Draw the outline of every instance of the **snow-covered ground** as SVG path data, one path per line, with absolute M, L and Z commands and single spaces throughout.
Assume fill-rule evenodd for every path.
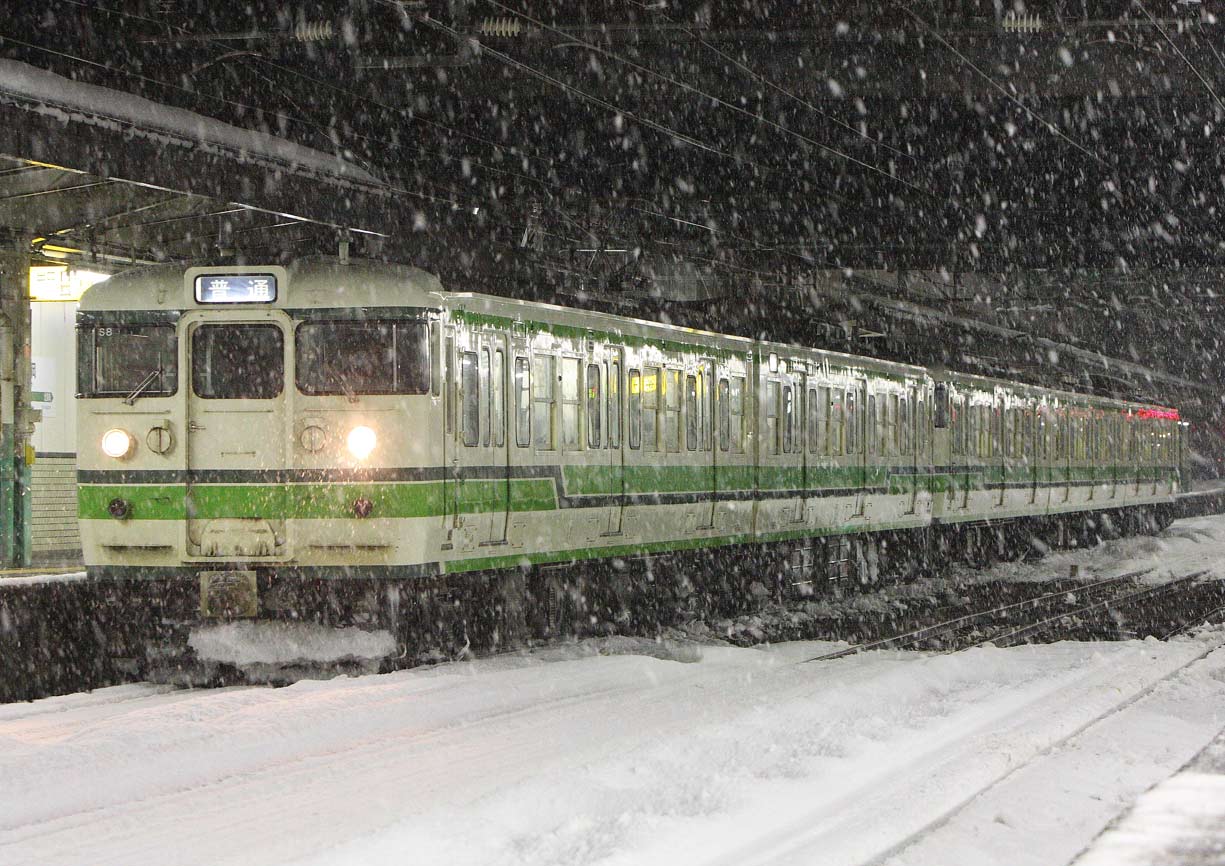
M 835 661 L 807 663 L 832 646 L 808 641 L 753 649 L 615 638 L 493 659 L 291 686 L 192 692 L 138 684 L 0 707 L 0 864 L 592 864 L 887 864 L 891 866 L 1047 866 L 1070 863 L 1138 796 L 1186 765 L 1225 725 L 1225 629 L 1168 642 L 1072 643 L 939 654 L 873 652 Z M 1175 574 L 1215 565 L 1225 551 L 1225 517 L 1181 522 L 1164 539 L 1138 539 L 1070 556 L 1105 574 L 1156 565 Z
M 835 662 L 803 663 L 827 646 L 794 643 L 763 650 L 688 646 L 671 658 L 633 654 L 635 641 L 594 642 L 550 653 L 293 686 L 194 692 L 131 685 L 0 709 L 0 862 L 7 864 L 423 863 L 456 864 L 830 863 L 1049 864 L 1068 861 L 1136 795 L 1183 765 L 1225 725 L 1225 651 L 1208 652 L 1225 634 L 1217 631 L 1173 643 L 1063 644 L 940 655 L 873 653 Z

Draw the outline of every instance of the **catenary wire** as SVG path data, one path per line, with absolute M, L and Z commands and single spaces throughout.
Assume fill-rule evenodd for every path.
M 525 153 L 517 149 L 412 113 L 275 62 L 254 51 L 249 57 L 274 69 L 336 92 L 365 102 L 396 115 L 406 116 L 413 121 L 436 128 L 448 134 L 473 141 L 520 158 L 540 161 L 544 158 Z M 136 78 L 160 86 L 199 96 L 248 111 L 264 111 L 265 109 L 115 67 L 96 61 L 4 36 L 14 43 L 99 67 L 114 73 Z M 165 24 L 147 17 L 78 0 L 60 0 L 88 10 L 141 21 L 160 26 Z M 545 186 L 560 188 L 555 184 L 540 177 L 490 165 L 478 160 L 471 160 L 473 164 L 491 172 L 508 175 Z M 314 121 L 275 111 L 273 116 L 316 128 L 326 137 L 329 129 Z M 355 138 L 388 147 L 399 146 L 392 142 L 359 133 L 349 133 Z M 417 145 L 418 151 L 425 155 L 454 161 L 462 158 L 427 150 Z
M 657 13 L 676 26 L 680 27 L 680 31 L 737 68 L 754 80 L 796 102 L 826 120 L 864 139 L 875 146 L 883 148 L 901 157 L 912 160 L 917 160 L 915 156 L 872 137 L 865 131 L 841 119 L 822 110 L 809 101 L 760 74 L 730 54 L 719 48 L 685 25 L 679 24 L 665 12 L 663 5 L 651 5 L 635 0 L 636 4 L 647 11 Z
M 795 131 L 759 113 L 755 113 L 679 79 L 637 63 L 587 41 L 565 33 L 523 12 L 514 9 L 496 0 L 485 0 L 490 4 L 508 13 L 520 17 L 538 27 L 573 40 L 577 44 L 645 74 L 654 77 L 694 95 L 707 99 L 725 108 L 750 118 L 782 133 L 791 136 L 836 158 L 847 161 L 870 172 L 878 174 L 921 194 L 937 197 L 935 193 L 872 164 Z M 482 50 L 490 50 L 485 45 Z
M 1225 103 L 1213 88 L 1207 79 L 1196 66 L 1177 45 L 1170 37 L 1157 19 L 1155 19 L 1140 0 L 1134 0 L 1136 6 L 1140 9 L 1157 31 L 1195 75 L 1207 90 L 1219 107 L 1225 108 Z
M 972 70 L 996 90 L 1057 136 L 1094 161 L 1103 166 L 1107 165 L 1106 161 L 1067 134 L 1055 124 L 1040 115 L 1011 93 L 980 68 L 927 23 L 922 17 L 907 6 L 901 7 L 923 30 L 931 35 L 958 58 L 961 62 Z

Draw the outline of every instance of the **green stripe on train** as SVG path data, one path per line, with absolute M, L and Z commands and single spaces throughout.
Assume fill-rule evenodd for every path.
M 384 518 L 411 518 L 443 515 L 446 492 L 441 482 L 383 484 L 277 484 L 255 485 L 198 485 L 191 488 L 191 516 L 197 519 L 258 517 L 266 519 L 335 519 L 352 517 L 352 503 L 362 496 L 374 503 L 373 516 Z M 188 516 L 188 493 L 185 485 L 82 485 L 78 494 L 78 516 L 87 519 L 108 519 L 107 505 L 112 499 L 122 498 L 130 502 L 132 519 L 183 520 Z M 508 481 L 469 481 L 453 484 L 450 495 L 455 497 L 454 509 L 462 514 L 503 510 Z M 512 479 L 509 483 L 510 511 L 552 510 L 557 507 L 552 479 Z
M 553 478 L 503 480 L 466 480 L 445 486 L 443 482 L 253 484 L 209 484 L 193 486 L 191 497 L 193 518 L 244 517 L 311 519 L 337 519 L 351 517 L 353 501 L 362 496 L 372 501 L 377 517 L 404 518 L 439 516 L 447 512 L 476 513 L 501 510 L 508 493 L 510 512 L 553 510 L 558 506 Z M 891 495 L 906 495 L 925 488 L 935 493 L 975 489 L 1003 480 L 1026 483 L 1033 477 L 1031 472 L 1001 472 L 998 467 L 977 467 L 950 475 L 909 474 L 906 467 L 796 467 L 707 466 L 625 467 L 624 486 L 620 483 L 620 467 L 562 467 L 567 495 L 641 495 L 719 491 L 843 489 L 850 495 L 861 486 L 887 489 Z M 186 485 L 80 485 L 78 495 L 78 516 L 87 519 L 108 519 L 107 503 L 120 497 L 131 503 L 133 519 L 183 520 L 189 515 Z M 1038 484 L 1060 483 L 1045 468 L 1038 473 Z M 1092 475 L 1071 471 L 1072 480 L 1094 480 Z M 1124 487 L 1136 483 L 1135 476 L 1119 478 Z M 1114 476 L 1103 472 L 1098 481 L 1112 484 Z M 1142 483 L 1151 483 L 1155 476 L 1147 473 Z M 444 501 L 447 495 L 455 497 L 454 506 Z M 1160 472 L 1167 479 L 1173 472 Z

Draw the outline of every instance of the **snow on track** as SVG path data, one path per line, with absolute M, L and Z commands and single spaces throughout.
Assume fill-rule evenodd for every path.
M 1070 566 L 1079 566 L 1079 578 L 1087 582 L 1144 569 L 1153 569 L 1141 582 L 1162 583 L 1171 577 L 1207 569 L 1214 577 L 1225 578 L 1225 514 L 1179 519 L 1157 536 L 1138 535 L 1104 542 L 1088 548 L 1053 552 L 1037 561 L 1002 563 L 990 568 L 974 570 L 963 566 L 955 569 L 954 576 L 957 581 L 973 582 L 1014 581 L 1045 581 L 1068 576 Z
M 795 664 L 829 647 L 804 642 L 761 649 L 670 647 L 626 640 L 584 643 L 574 649 L 288 687 L 169 693 L 142 685 L 38 702 L 0 715 L 0 858 L 4 864 L 445 864 L 871 863 L 993 781 L 1042 757 L 1052 760 L 1070 734 L 1163 679 L 1225 636 L 1215 632 L 1189 640 L 988 648 L 946 656 L 881 652 L 820 664 Z M 1133 744 L 1153 772 L 1171 772 L 1212 737 L 1211 724 L 1191 711 L 1165 741 L 1123 721 L 1112 742 Z M 1192 685 L 1205 706 L 1222 706 L 1225 684 L 1219 654 L 1171 679 Z M 1077 774 L 1115 773 L 1136 754 L 1117 748 L 1080 755 Z M 1099 826 L 1056 829 L 1073 852 L 1090 840 Z M 1005 849 L 941 863 L 1011 862 Z M 1015 842 L 998 832 L 983 845 Z

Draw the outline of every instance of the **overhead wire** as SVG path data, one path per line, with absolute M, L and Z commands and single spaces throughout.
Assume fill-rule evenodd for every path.
M 1134 0 L 1135 5 L 1141 10 L 1155 28 L 1179 57 L 1191 70 L 1207 90 L 1219 107 L 1225 109 L 1225 102 L 1216 92 L 1203 74 L 1170 37 L 1157 19 L 1155 19 L 1140 0 Z
M 873 145 L 883 148 L 905 159 L 915 160 L 914 155 L 905 152 L 871 136 L 865 131 L 819 108 L 809 101 L 760 74 L 735 57 L 714 45 L 689 27 L 678 23 L 665 12 L 663 4 L 648 4 L 633 0 L 644 10 L 657 13 L 701 45 L 731 64 L 754 80 L 796 102 L 822 118 L 831 122 L 864 139 Z
M 1059 127 L 1036 112 L 997 82 L 954 46 L 932 27 L 917 13 L 907 6 L 902 6 L 903 11 L 908 15 L 926 32 L 932 36 L 993 88 L 1019 107 L 1051 132 L 1100 165 L 1108 166 L 1107 162 L 1098 155 L 1067 134 Z
M 512 147 L 466 132 L 387 104 L 275 62 L 256 52 L 239 53 L 277 70 L 341 94 L 366 102 L 390 113 L 408 117 L 415 122 L 435 127 L 448 134 L 474 141 L 521 158 L 538 160 L 542 158 L 526 154 Z M 4 36 L 0 37 L 32 49 L 54 54 L 105 69 L 116 74 L 127 76 L 248 111 L 271 113 L 274 117 L 314 128 L 331 141 L 330 128 L 312 120 L 278 111 L 268 112 L 265 108 L 244 103 L 203 91 L 186 87 L 85 58 Z M 491 165 L 480 160 L 470 159 L 471 164 L 490 172 L 514 177 L 546 187 L 560 188 L 558 185 L 537 176 Z M 78 0 L 60 0 L 89 10 L 145 22 L 166 27 L 163 22 L 148 17 Z M 402 147 L 398 143 L 361 133 L 349 132 L 350 137 L 386 147 Z M 458 162 L 462 157 L 430 151 L 417 144 L 416 148 L 421 154 Z M 188 36 L 179 26 L 177 30 Z
M 512 156 L 536 161 L 544 159 L 483 137 L 460 131 L 412 112 L 407 112 L 351 90 L 272 61 L 262 55 L 256 54 L 253 59 L 279 71 L 378 107 L 391 113 L 403 116 L 414 122 L 419 122 L 508 153 Z M 472 164 L 491 172 L 519 178 L 552 190 L 565 190 L 562 185 L 540 177 L 497 167 L 477 160 L 471 160 Z M 92 10 L 142 21 L 160 26 L 166 26 L 164 22 L 144 16 L 76 0 L 63 0 L 68 3 Z M 81 62 L 90 63 L 120 74 L 129 75 L 194 95 L 199 95 L 198 91 L 112 67 L 80 57 Z M 206 97 L 243 109 L 257 111 L 262 109 L 205 93 Z M 687 220 L 659 212 L 650 212 L 655 216 L 682 224 L 695 225 Z M 355 138 L 383 145 L 393 145 L 387 141 L 358 133 L 351 133 Z M 428 155 L 440 156 L 445 160 L 460 160 L 456 156 L 433 153 L 418 146 L 418 152 Z M 278 112 L 275 116 L 310 125 L 317 125 L 312 122 Z M 400 12 L 405 11 L 397 3 L 382 3 Z M 25 43 L 21 43 L 37 50 L 55 50 Z M 761 171 L 765 170 L 751 161 L 744 161 Z M 482 46 L 482 50 L 491 51 L 487 46 Z M 183 28 L 176 26 L 176 30 L 183 32 Z
M 480 50 L 493 56 L 504 63 L 528 75 L 617 114 L 693 147 L 724 157 L 741 161 L 741 158 L 642 115 L 617 105 L 548 74 L 505 53 L 480 42 Z M 419 20 L 459 40 L 477 42 L 473 38 L 436 19 L 427 16 Z M 393 0 L 382 0 L 401 8 Z
M 932 192 L 880 167 L 799 133 L 760 113 L 756 113 L 674 77 L 650 68 L 545 23 L 524 12 L 515 9 L 496 0 L 484 0 L 489 4 L 527 21 L 540 28 L 572 40 L 576 44 L 607 57 L 617 62 L 688 92 L 709 100 L 722 107 L 740 114 L 803 142 L 829 155 L 849 162 L 870 172 L 875 173 L 924 195 L 938 197 Z M 487 46 L 482 45 L 482 50 L 490 50 Z

